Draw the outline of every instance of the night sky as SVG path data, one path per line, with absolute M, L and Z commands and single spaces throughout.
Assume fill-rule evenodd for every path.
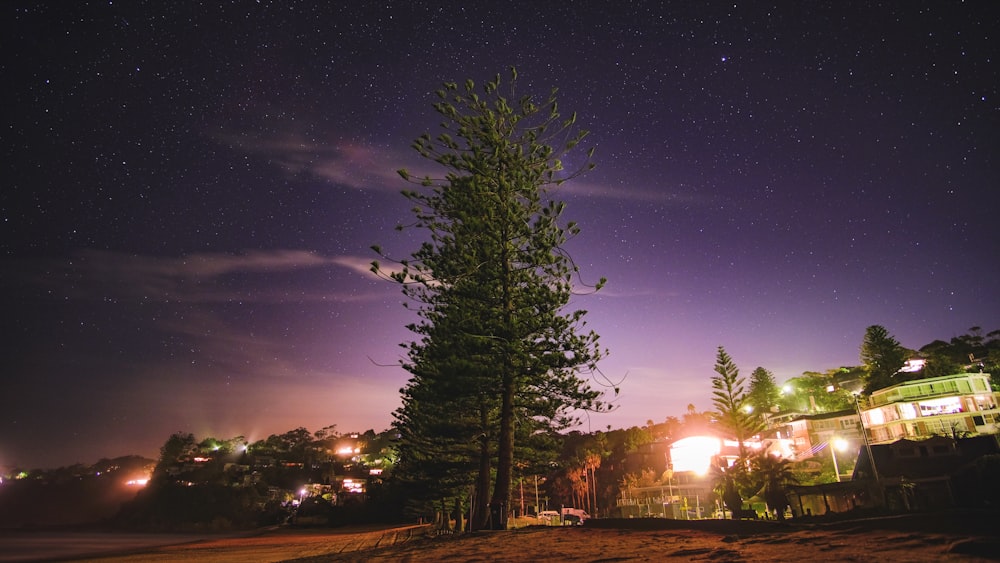
M 335 423 L 340 432 L 388 429 L 408 374 L 397 366 L 413 315 L 403 308 L 399 288 L 367 273 L 374 243 L 401 257 L 416 249 L 423 234 L 393 230 L 412 218 L 395 169 L 436 172 L 408 147 L 418 134 L 438 131 L 433 92 L 445 81 L 484 81 L 518 67 L 518 92 L 542 97 L 558 86 L 560 106 L 590 132 L 597 169 L 555 192 L 584 231 L 567 246 L 588 282 L 607 276 L 606 289 L 574 300 L 611 353 L 600 367 L 608 380 L 622 386 L 615 413 L 588 417 L 582 431 L 637 425 L 683 414 L 689 403 L 708 411 L 716 347 L 723 344 L 746 376 L 758 365 L 773 371 L 779 382 L 802 373 L 856 364 L 866 326 L 882 324 L 907 348 L 1000 325 L 997 213 L 1000 201 L 1000 4 L 993 2 L 672 2 L 404 2 L 4 2 L 0 19 L 3 178 L 0 187 L 0 308 L 4 336 L 0 404 L 0 467 L 49 467 L 135 453 L 153 457 L 171 432 L 256 440 L 301 426 L 314 430 Z

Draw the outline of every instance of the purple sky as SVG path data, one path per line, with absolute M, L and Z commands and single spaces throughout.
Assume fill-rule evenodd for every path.
M 395 169 L 429 170 L 408 146 L 423 131 L 437 132 L 432 93 L 443 81 L 485 80 L 518 66 L 518 93 L 542 96 L 558 86 L 561 107 L 590 132 L 598 169 L 556 192 L 584 232 L 568 246 L 587 281 L 608 277 L 607 289 L 575 300 L 611 352 L 601 370 L 622 388 L 615 413 L 591 417 L 583 431 L 637 425 L 683 413 L 690 402 L 707 411 L 716 347 L 723 344 L 746 376 L 759 365 L 783 379 L 856 363 L 865 327 L 880 323 L 908 348 L 966 333 L 971 326 L 999 329 L 997 205 L 1000 198 L 1000 7 L 994 2 L 787 3 L 593 2 L 432 3 L 408 0 L 376 3 L 241 2 L 223 7 L 181 2 L 6 2 L 0 20 L 4 89 L 2 146 L 5 169 L 0 198 L 0 309 L 4 328 L 0 423 L 0 466 L 49 467 L 132 453 L 154 456 L 172 431 L 256 440 L 297 427 L 386 430 L 408 375 L 396 366 L 411 320 L 397 288 L 366 273 L 375 243 L 401 256 L 416 249 L 420 235 L 392 230 L 411 218 Z

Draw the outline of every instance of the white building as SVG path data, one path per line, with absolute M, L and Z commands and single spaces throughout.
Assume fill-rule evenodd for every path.
M 909 381 L 875 391 L 862 407 L 863 424 L 872 443 L 888 443 L 903 438 L 924 438 L 937 435 L 952 436 L 994 434 L 1000 431 L 1000 410 L 998 406 L 998 395 L 991 388 L 989 374 L 977 373 L 964 373 L 954 375 Z

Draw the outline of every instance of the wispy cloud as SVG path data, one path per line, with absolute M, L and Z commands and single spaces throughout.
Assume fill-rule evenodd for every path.
M 378 279 L 370 271 L 370 259 L 356 256 L 326 256 L 307 250 L 254 250 L 239 254 L 221 253 L 203 253 L 174 257 L 139 255 L 90 249 L 79 252 L 73 259 L 18 267 L 21 279 L 67 297 L 83 299 L 101 298 L 120 299 L 135 298 L 155 301 L 196 303 L 241 301 L 254 302 L 359 301 L 384 297 L 385 293 L 363 282 Z M 304 280 L 295 278 L 294 273 L 332 267 L 356 274 L 355 283 L 341 283 L 334 289 L 315 289 Z M 282 283 L 275 283 L 273 275 L 293 275 Z M 265 283 L 255 281 L 255 277 L 273 276 Z M 239 277 L 239 283 L 229 283 Z
M 435 164 L 417 157 L 413 151 L 403 152 L 380 146 L 344 141 L 326 144 L 295 133 L 286 133 L 267 138 L 236 134 L 225 134 L 216 138 L 219 142 L 246 152 L 265 156 L 287 171 L 296 174 L 312 174 L 342 186 L 358 189 L 397 191 L 406 186 L 396 172 L 401 168 L 407 168 L 414 179 L 426 176 L 437 177 L 443 175 L 443 170 Z M 627 184 L 617 185 L 587 182 L 587 175 L 567 182 L 557 190 L 566 197 L 575 197 L 683 205 L 704 205 L 712 202 L 712 198 L 699 194 L 689 186 L 679 185 L 656 186 Z
M 620 185 L 589 183 L 584 177 L 568 181 L 558 189 L 560 196 L 601 199 L 609 199 L 640 202 L 652 202 L 665 204 L 689 206 L 698 206 L 710 204 L 715 199 L 697 194 L 690 187 L 678 186 Z
M 217 137 L 218 142 L 245 152 L 265 156 L 285 170 L 294 174 L 311 174 L 339 185 L 362 190 L 376 190 L 395 191 L 405 186 L 396 171 L 407 163 L 413 161 L 413 155 L 402 154 L 384 147 L 342 141 L 326 144 L 292 132 L 267 138 L 236 134 L 225 134 Z

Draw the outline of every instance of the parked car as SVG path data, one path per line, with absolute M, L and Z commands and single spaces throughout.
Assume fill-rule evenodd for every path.
M 590 516 L 585 510 L 569 507 L 562 508 L 561 514 L 563 525 L 582 525 L 584 521 L 590 518 Z

